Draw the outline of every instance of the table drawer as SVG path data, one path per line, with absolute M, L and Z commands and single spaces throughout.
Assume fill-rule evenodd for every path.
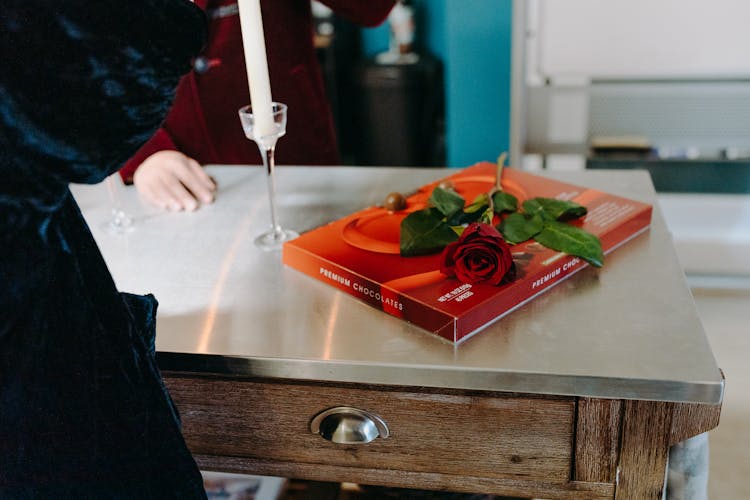
M 430 389 L 418 390 L 377 386 L 369 387 L 176 376 L 166 376 L 166 382 L 182 416 L 185 438 L 193 454 L 255 458 L 267 460 L 351 467 L 515 479 L 541 479 L 547 482 L 565 482 L 570 479 L 575 408 L 574 398 L 550 398 L 493 393 L 456 391 L 445 393 Z M 379 417 L 388 427 L 389 435 L 386 439 L 378 438 L 366 444 L 337 444 L 311 432 L 310 425 L 316 415 L 334 406 L 354 407 Z

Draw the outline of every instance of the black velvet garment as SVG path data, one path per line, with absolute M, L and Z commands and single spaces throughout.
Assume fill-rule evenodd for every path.
M 177 414 L 166 391 L 154 359 L 154 326 L 156 302 L 152 296 L 143 297 L 118 293 L 105 264 L 67 185 L 71 182 L 97 183 L 113 172 L 154 132 L 168 110 L 176 85 L 205 41 L 205 20 L 201 11 L 186 0 L 0 0 L 0 498 L 205 498 L 200 475 L 182 437 Z

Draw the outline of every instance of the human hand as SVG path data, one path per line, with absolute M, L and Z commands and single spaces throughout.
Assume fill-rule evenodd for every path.
M 155 153 L 150 156 L 139 166 L 134 175 L 133 181 L 138 191 L 148 202 L 168 211 L 196 210 L 202 204 L 213 203 L 216 186 L 214 182 L 196 161 L 180 152 L 171 150 L 164 150 Z

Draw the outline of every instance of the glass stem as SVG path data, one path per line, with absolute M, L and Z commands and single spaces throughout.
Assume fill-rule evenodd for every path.
M 269 198 L 272 230 L 276 236 L 280 236 L 282 234 L 282 230 L 280 226 L 277 222 L 276 207 L 275 173 L 274 172 L 275 162 L 274 157 L 275 147 L 272 146 L 267 148 L 262 148 L 264 166 L 266 170 Z
M 121 205 L 121 201 L 118 194 L 117 182 L 120 182 L 115 178 L 120 174 L 114 173 L 107 177 L 105 182 L 111 207 L 111 212 L 109 220 L 104 224 L 107 230 L 117 233 L 123 232 L 132 228 L 133 220 L 123 209 Z
M 114 177 L 115 174 L 111 174 L 113 175 L 108 176 L 105 181 L 108 194 L 112 208 L 112 212 L 115 213 L 120 210 L 119 199 L 116 193 L 116 189 Z

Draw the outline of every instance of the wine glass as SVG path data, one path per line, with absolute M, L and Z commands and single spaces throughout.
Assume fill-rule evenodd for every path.
M 292 230 L 282 228 L 279 224 L 277 219 L 275 193 L 274 156 L 277 140 L 286 133 L 287 105 L 280 103 L 272 102 L 272 121 L 266 131 L 261 131 L 257 124 L 251 105 L 244 106 L 238 111 L 245 135 L 258 145 L 266 172 L 271 216 L 271 228 L 259 236 L 254 240 L 256 245 L 264 250 L 270 251 L 280 249 L 284 242 L 297 237 L 298 233 Z
M 120 174 L 116 172 L 106 178 L 105 183 L 111 207 L 109 218 L 102 224 L 102 228 L 108 233 L 117 235 L 129 232 L 134 229 L 134 221 L 132 217 L 121 208 L 120 199 L 118 193 L 118 184 L 120 181 L 116 178 Z

